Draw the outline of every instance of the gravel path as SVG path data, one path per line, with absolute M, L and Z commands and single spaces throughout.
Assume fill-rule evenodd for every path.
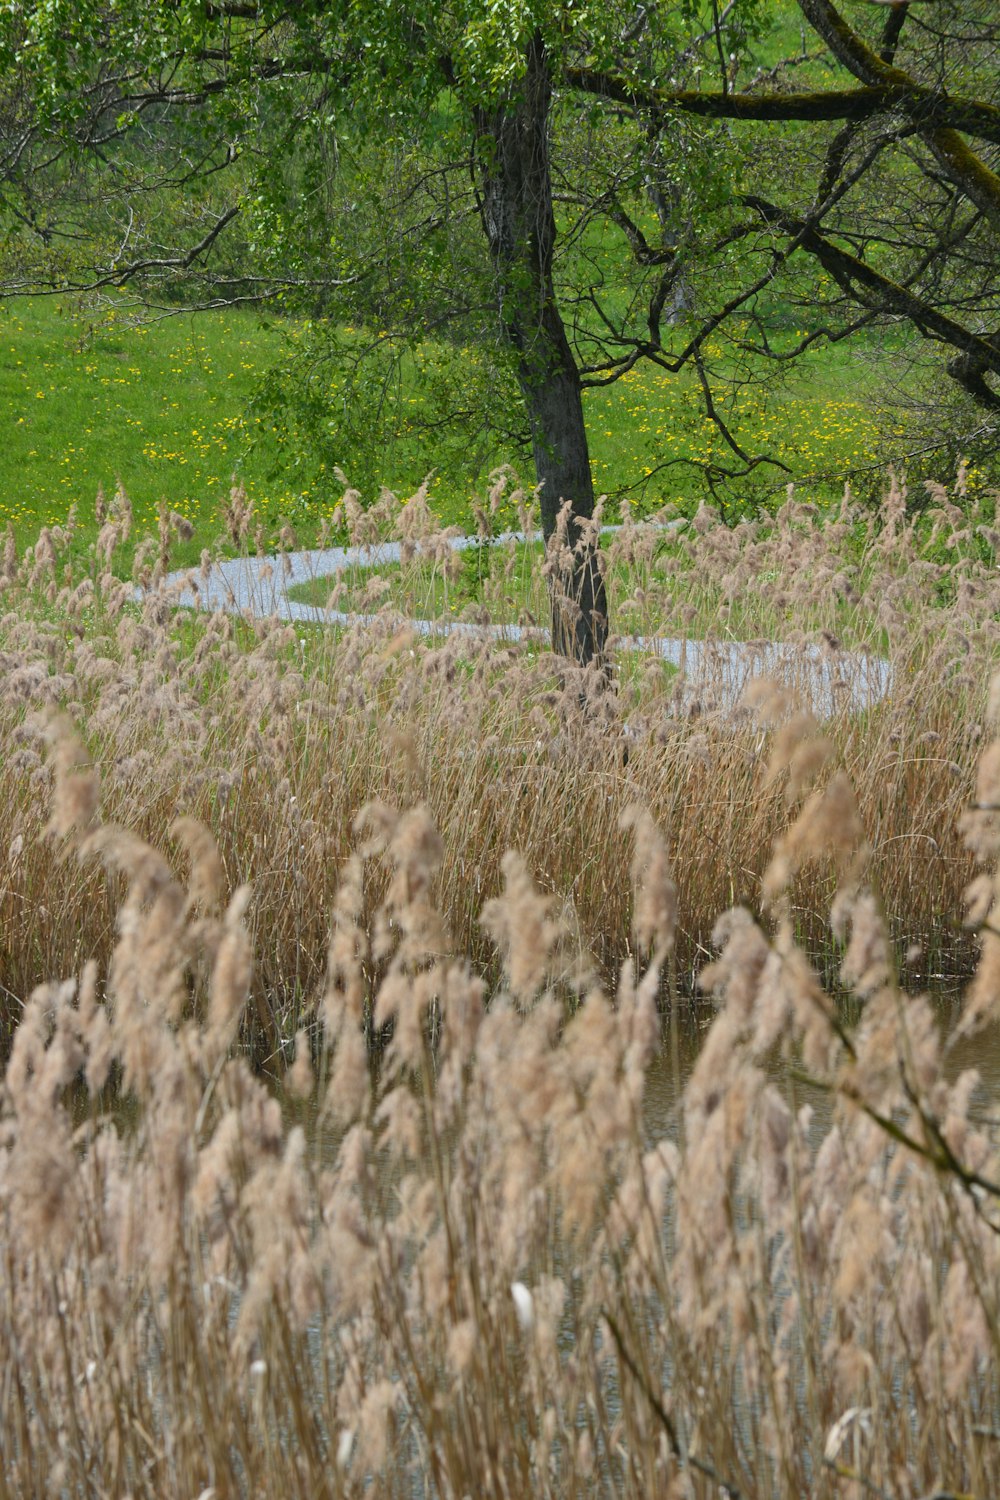
M 684 670 L 691 695 L 706 694 L 712 701 L 736 704 L 752 677 L 769 676 L 795 684 L 819 714 L 829 714 L 846 701 L 852 709 L 862 711 L 888 695 L 891 668 L 884 658 L 843 651 L 831 652 L 817 646 L 793 646 L 779 642 L 706 642 L 657 636 L 616 636 L 614 649 L 650 653 Z M 303 550 L 267 559 L 244 557 L 214 563 L 204 579 L 195 568 L 170 573 L 165 583 L 176 590 L 177 602 L 183 606 L 316 624 L 357 625 L 372 617 L 326 609 L 289 598 L 290 589 L 350 567 L 375 568 L 400 561 L 400 543 L 384 542 L 371 546 Z M 504 640 L 536 639 L 546 645 L 548 633 L 511 624 L 483 626 L 466 622 L 411 619 L 412 629 L 424 635 L 488 636 Z M 454 537 L 448 543 L 458 552 L 481 545 L 479 537 Z M 496 543 L 524 539 L 518 532 L 497 536 Z

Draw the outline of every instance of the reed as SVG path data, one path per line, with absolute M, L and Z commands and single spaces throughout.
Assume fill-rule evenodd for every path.
M 688 991 L 719 911 L 739 900 L 755 911 L 782 794 L 759 775 L 785 709 L 766 722 L 725 693 L 722 666 L 694 681 L 622 652 L 616 681 L 585 674 L 530 643 L 416 638 L 392 607 L 362 628 L 327 630 L 177 610 L 165 582 L 175 521 L 165 513 L 158 536 L 137 548 L 135 578 L 147 589 L 140 606 L 112 567 L 131 530 L 131 507 L 119 490 L 88 563 L 68 563 L 72 526 L 46 531 L 21 559 L 7 545 L 0 597 L 0 919 L 3 925 L 2 1005 L 9 1033 L 32 986 L 93 958 L 106 972 L 114 946 L 121 878 L 71 856 L 50 807 L 54 768 L 45 756 L 53 710 L 68 712 L 101 776 L 102 817 L 181 857 L 168 832 L 179 818 L 198 818 L 218 844 L 224 893 L 248 884 L 254 892 L 247 917 L 257 958 L 251 1031 L 258 1057 L 290 1038 L 321 983 L 330 918 L 357 811 L 369 802 L 427 806 L 447 850 L 434 889 L 460 950 L 495 979 L 478 912 L 501 888 L 504 851 L 516 847 L 607 985 L 631 952 L 626 845 L 617 829 L 625 807 L 640 801 L 665 830 L 678 890 L 677 972 Z M 913 976 L 969 968 L 973 950 L 953 917 L 972 868 L 955 826 L 971 795 L 974 758 L 983 732 L 983 686 L 995 660 L 1000 591 L 989 540 L 972 532 L 947 494 L 918 526 L 895 485 L 878 521 L 846 504 L 832 521 L 791 500 L 775 521 L 728 529 L 704 512 L 687 533 L 665 544 L 662 527 L 630 525 L 610 542 L 610 565 L 632 584 L 619 590 L 621 627 L 730 639 L 738 614 L 744 639 L 776 634 L 793 643 L 786 684 L 796 691 L 796 653 L 819 647 L 845 682 L 844 706 L 824 723 L 872 836 L 875 878 L 899 954 L 910 953 Z M 384 497 L 381 514 L 347 506 L 354 530 L 395 524 L 418 562 L 441 546 L 421 492 L 408 507 Z M 797 932 L 817 950 L 823 945 L 830 881 L 820 862 L 799 872 L 793 901 Z M 850 710 L 851 646 L 888 656 L 894 685 L 887 699 L 862 713 Z M 230 511 L 244 540 L 255 535 L 250 504 L 237 493 Z
M 643 1100 L 660 1039 L 658 1001 L 684 908 L 666 834 L 646 807 L 629 803 L 606 828 L 621 856 L 631 950 L 611 992 L 600 984 L 560 901 L 537 885 L 524 854 L 507 853 L 479 919 L 498 971 L 493 993 L 475 971 L 440 900 L 451 855 L 427 803 L 370 802 L 353 819 L 329 908 L 323 979 L 297 1033 L 282 1100 L 234 1046 L 255 992 L 254 896 L 232 882 L 225 851 L 189 813 L 156 842 L 105 815 L 97 768 L 67 717 L 46 720 L 49 834 L 78 890 L 107 881 L 115 911 L 110 954 L 36 987 L 22 1009 L 0 1095 L 0 1411 L 0 1496 L 502 1495 L 859 1496 L 994 1495 L 999 1487 L 1000 1143 L 996 1113 L 969 1070 L 955 1077 L 948 1051 L 1000 1015 L 1000 673 L 983 711 L 987 734 L 962 832 L 978 872 L 967 895 L 981 953 L 954 1036 L 945 1040 L 930 1002 L 901 984 L 874 876 L 876 837 L 832 739 L 775 684 L 754 693 L 757 717 L 782 720 L 757 769 L 782 813 L 764 860 L 761 919 L 735 904 L 715 922 L 713 963 L 700 974 L 715 1016 L 671 1122 L 652 1131 Z M 828 914 L 855 1020 L 827 991 L 794 933 L 798 873 L 821 860 L 836 891 Z M 372 1023 L 390 1038 L 374 1073 L 365 1041 Z

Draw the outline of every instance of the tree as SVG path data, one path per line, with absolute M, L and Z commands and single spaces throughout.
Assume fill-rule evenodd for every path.
M 989 0 L 853 0 L 849 20 L 828 0 L 768 7 L 755 0 L 601 3 L 597 0 L 522 0 L 505 5 L 296 0 L 6 0 L 0 3 L 0 119 L 10 285 L 24 289 L 142 282 L 147 295 L 193 296 L 203 302 L 281 295 L 311 308 L 334 333 L 348 316 L 367 328 L 366 350 L 406 352 L 431 335 L 474 344 L 496 369 L 493 396 L 516 388 L 542 491 L 543 533 L 553 535 L 561 501 L 569 502 L 576 551 L 567 604 L 554 604 L 555 644 L 584 662 L 603 653 L 608 607 L 588 521 L 595 503 L 582 401 L 586 388 L 613 382 L 643 361 L 697 372 L 706 412 L 722 431 L 733 460 L 708 470 L 709 483 L 741 481 L 774 456 L 748 448 L 738 429 L 739 388 L 785 369 L 814 345 L 890 324 L 918 333 L 920 348 L 946 349 L 946 371 L 975 408 L 980 436 L 993 442 L 1000 405 L 997 259 L 1000 23 Z M 440 418 L 470 416 L 462 391 L 451 391 Z M 803 41 L 781 50 L 797 14 Z
M 523 0 L 518 5 L 361 4 L 335 0 L 165 0 L 157 4 L 9 0 L 0 10 L 4 77 L 32 90 L 30 122 L 7 136 L 5 214 L 41 252 L 41 279 L 58 287 L 188 279 L 230 298 L 283 285 L 277 265 L 260 268 L 257 243 L 279 224 L 280 260 L 301 286 L 341 292 L 340 306 L 362 306 L 376 328 L 398 308 L 399 290 L 423 279 L 444 235 L 476 218 L 486 254 L 467 287 L 454 288 L 443 321 L 471 318 L 509 364 L 521 397 L 541 491 L 543 533 L 553 535 L 561 505 L 568 502 L 575 560 L 567 599 L 555 600 L 554 643 L 583 662 L 602 655 L 608 609 L 594 541 L 585 530 L 595 499 L 581 398 L 586 384 L 612 382 L 639 360 L 663 353 L 665 317 L 674 313 L 691 214 L 673 146 L 649 110 L 604 100 L 571 80 L 590 63 L 650 85 L 664 72 L 690 77 L 708 50 L 742 51 L 759 0 L 731 0 L 721 16 L 716 5 L 621 6 L 577 0 Z M 366 236 L 353 248 L 344 225 L 320 231 L 338 264 L 318 268 L 281 220 L 289 199 L 275 187 L 291 155 L 308 158 L 350 132 L 356 112 L 370 141 L 421 143 L 402 203 L 368 218 L 383 234 L 377 255 Z M 569 245 L 587 243 L 584 281 L 567 284 L 557 258 L 558 210 Z M 239 215 L 247 245 L 241 264 L 220 264 L 223 234 Z M 608 234 L 632 257 L 631 273 L 605 276 Z M 705 183 L 713 181 L 701 126 L 680 133 L 688 156 L 704 155 Z M 178 203 L 173 210 L 174 244 L 162 243 L 164 205 Z M 82 273 L 73 266 L 84 240 L 89 254 Z M 597 122 L 607 134 L 599 153 L 593 150 Z M 426 295 L 415 322 L 430 320 Z M 326 173 L 337 197 L 336 165 Z M 34 268 L 20 285 L 39 285 Z
M 784 163 L 758 162 L 756 182 L 735 195 L 745 214 L 729 229 L 764 267 L 718 309 L 737 351 L 751 358 L 788 363 L 820 339 L 839 341 L 867 328 L 902 326 L 920 337 L 910 348 L 931 353 L 924 363 L 940 383 L 941 366 L 967 398 L 960 442 L 978 440 L 981 450 L 996 451 L 1000 404 L 1000 286 L 996 274 L 1000 241 L 1000 24 L 995 5 L 975 0 L 871 0 L 838 10 L 830 0 L 799 0 L 799 10 L 820 50 L 812 55 L 822 80 L 817 88 L 789 86 L 810 71 L 805 35 L 802 57 L 760 74 L 742 89 L 642 91 L 634 82 L 589 68 L 572 77 L 575 84 L 647 112 L 656 121 L 677 110 L 764 135 L 763 151 L 778 130 Z M 775 295 L 795 296 L 796 268 L 806 260 L 833 285 L 833 295 L 818 294 L 816 275 L 807 276 L 800 294 L 806 333 L 802 341 L 781 347 L 770 335 Z

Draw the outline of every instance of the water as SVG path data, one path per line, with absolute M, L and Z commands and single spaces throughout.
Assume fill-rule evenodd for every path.
M 692 1072 L 716 1012 L 710 1001 L 682 999 L 673 1017 L 664 1017 L 662 1042 L 648 1070 L 644 1100 L 644 1124 L 649 1141 L 677 1137 L 682 1092 Z M 961 999 L 952 988 L 934 997 L 945 1046 L 945 1077 L 952 1082 L 966 1069 L 975 1068 L 981 1076 L 975 1099 L 975 1112 L 1000 1118 L 1000 1023 L 989 1026 L 980 1033 L 948 1047 L 947 1038 L 955 1031 L 961 1012 Z M 760 1062 L 766 1074 L 796 1108 L 808 1103 L 814 1111 L 814 1138 L 820 1139 L 830 1121 L 832 1095 L 797 1076 L 790 1080 L 788 1064 L 777 1047 Z M 334 1164 L 343 1134 L 327 1122 L 320 1124 L 316 1100 L 303 1102 L 290 1099 L 276 1078 L 274 1085 L 287 1120 L 302 1125 L 324 1164 Z
M 676 1135 L 680 1094 L 692 1071 L 714 1014 L 714 1008 L 703 1002 L 695 1006 L 681 1005 L 675 1021 L 665 1020 L 663 1043 L 648 1072 L 645 1100 L 646 1129 L 653 1140 Z M 954 1033 L 961 1013 L 961 1000 L 952 989 L 933 997 L 945 1044 L 945 1075 L 952 1083 L 966 1069 L 976 1069 L 981 1077 L 975 1100 L 977 1112 L 1000 1116 L 1000 1022 L 948 1046 L 946 1039 Z M 794 1100 L 797 1105 L 809 1104 L 815 1112 L 817 1128 L 830 1118 L 830 1094 L 798 1079 L 794 1083 Z M 788 1095 L 788 1067 L 776 1048 L 761 1064 L 773 1082 Z

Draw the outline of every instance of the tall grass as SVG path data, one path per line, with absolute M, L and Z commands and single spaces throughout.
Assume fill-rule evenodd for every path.
M 990 535 L 972 536 L 946 493 L 922 532 L 893 488 L 878 529 L 849 512 L 827 527 L 792 501 L 773 525 L 724 531 L 708 513 L 664 552 L 662 532 L 627 528 L 613 544 L 634 581 L 626 617 L 756 631 L 795 617 L 844 677 L 843 707 L 820 720 L 801 702 L 810 657 L 786 659 L 787 681 L 756 685 L 737 708 L 714 677 L 584 673 L 533 648 L 476 638 L 422 641 L 392 609 L 362 628 L 297 632 L 279 622 L 179 613 L 166 579 L 178 517 L 135 552 L 141 603 L 112 569 L 132 525 L 127 496 L 117 494 L 87 565 L 71 564 L 72 538 L 47 530 L 25 557 L 6 547 L 0 615 L 0 959 L 9 1056 L 0 1093 L 0 1496 L 503 1495 L 990 1496 L 1000 1484 L 1000 1146 L 995 1108 L 951 1053 L 1000 1014 L 1000 675 L 987 696 L 999 603 Z M 643 1107 L 665 1004 L 686 1004 L 694 968 L 715 1017 L 670 1122 L 655 1125 Z M 959 955 L 978 962 L 952 1037 L 911 980 L 955 950 L 963 893 L 970 927 Z M 831 636 L 890 654 L 892 691 L 862 713 L 846 705 L 855 662 Z M 400 523 L 415 551 L 437 555 L 434 528 L 411 511 Z M 245 497 L 234 495 L 230 520 L 252 536 Z
M 0 603 L 0 832 L 3 1008 L 9 1030 L 32 986 L 94 958 L 105 972 L 113 949 L 120 880 L 47 835 L 52 772 L 44 751 L 52 709 L 68 712 L 100 772 L 103 817 L 181 857 L 168 832 L 179 816 L 199 818 L 219 845 L 225 892 L 248 883 L 254 891 L 247 916 L 256 952 L 252 1039 L 263 1056 L 287 1039 L 322 979 L 329 920 L 357 809 L 375 800 L 398 807 L 424 803 L 445 844 L 434 893 L 460 949 L 482 967 L 493 962 L 477 918 L 483 903 L 500 892 L 504 851 L 516 847 L 607 984 L 631 952 L 626 849 L 616 829 L 624 807 L 640 800 L 666 831 L 678 890 L 677 970 L 683 982 L 709 947 L 715 914 L 738 900 L 760 910 L 762 874 L 783 800 L 780 787 L 761 778 L 771 738 L 790 706 L 765 721 L 724 692 L 724 664 L 670 677 L 657 660 L 621 653 L 618 681 L 582 672 L 532 645 L 476 639 L 420 640 L 393 608 L 348 631 L 297 629 L 277 621 L 178 612 L 164 583 L 176 518 L 137 550 L 135 577 L 146 585 L 141 605 L 111 567 L 131 525 L 127 497 L 118 493 L 88 563 L 66 563 L 67 531 L 46 530 L 23 558 L 8 544 Z M 686 538 L 662 553 L 662 529 L 632 526 L 613 539 L 611 566 L 630 569 L 631 590 L 619 589 L 618 619 L 630 630 L 730 634 L 735 613 L 745 636 L 779 631 L 795 644 L 783 671 L 807 693 L 817 644 L 848 691 L 859 662 L 837 643 L 886 652 L 894 673 L 889 696 L 862 713 L 844 706 L 824 726 L 852 780 L 873 846 L 873 873 L 900 952 L 923 946 L 913 974 L 972 960 L 954 916 L 972 868 L 954 828 L 971 790 L 987 680 L 996 650 L 998 578 L 946 497 L 924 535 L 907 521 L 897 490 L 880 529 L 849 514 L 829 525 L 791 502 L 774 524 L 725 529 L 704 512 Z M 793 902 L 799 934 L 822 943 L 831 876 L 819 860 L 798 875 Z M 403 517 L 413 551 L 432 552 L 436 538 Z
M 498 1495 L 859 1496 L 995 1495 L 999 1483 L 1000 1141 L 973 1072 L 953 1080 L 932 1006 L 900 985 L 873 877 L 862 802 L 816 723 L 785 717 L 762 762 L 784 812 L 763 873 L 765 922 L 736 905 L 717 920 L 714 963 L 701 976 L 717 1011 L 670 1130 L 650 1134 L 642 1099 L 660 1034 L 657 1001 L 683 908 L 666 839 L 645 807 L 629 804 L 600 828 L 621 862 L 632 951 L 610 992 L 599 985 L 555 901 L 538 888 L 521 853 L 503 856 L 501 889 L 479 911 L 499 969 L 492 996 L 456 942 L 451 910 L 438 901 L 450 855 L 425 801 L 401 811 L 375 801 L 357 813 L 324 919 L 329 941 L 314 1010 L 296 1037 L 286 1110 L 232 1048 L 255 989 L 250 890 L 230 889 L 225 855 L 198 821 L 159 822 L 155 843 L 105 816 L 96 767 L 66 719 L 46 721 L 49 831 L 79 883 L 110 880 L 117 914 L 110 955 L 37 987 L 22 1011 L 0 1097 L 0 1407 L 2 1496 Z M 1000 739 L 984 749 L 964 834 L 981 868 L 969 896 L 983 949 L 958 1031 L 970 1035 L 1000 1013 Z M 860 1019 L 850 1028 L 793 935 L 796 872 L 818 858 L 835 873 L 831 923 L 843 944 L 839 981 L 852 991 Z M 370 1024 L 392 1028 L 377 1076 L 370 1072 L 364 1033 Z M 758 690 L 761 713 L 784 713 L 782 690 Z M 983 722 L 1000 725 L 1000 674 Z M 165 838 L 185 853 L 177 874 Z

